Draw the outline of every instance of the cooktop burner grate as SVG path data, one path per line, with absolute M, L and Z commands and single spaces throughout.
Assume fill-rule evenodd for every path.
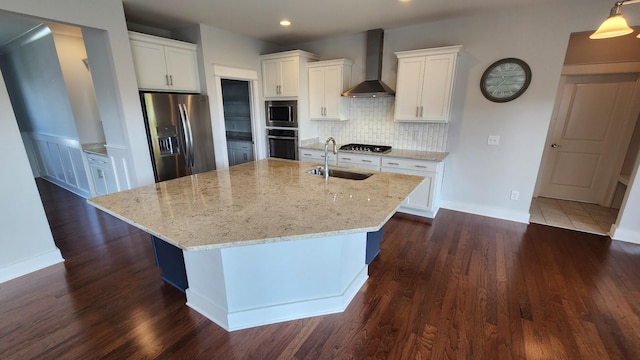
M 350 143 L 340 147 L 340 150 L 357 151 L 376 153 L 386 153 L 392 150 L 392 146 L 375 145 L 363 144 L 358 144 Z

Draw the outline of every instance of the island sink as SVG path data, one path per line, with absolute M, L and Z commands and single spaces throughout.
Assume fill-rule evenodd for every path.
M 370 173 L 364 173 L 345 170 L 329 169 L 329 177 L 336 177 L 345 179 L 356 180 L 363 180 L 368 178 L 374 174 Z M 320 175 L 324 176 L 324 168 L 319 166 L 308 170 L 307 169 L 306 173 L 314 175 Z

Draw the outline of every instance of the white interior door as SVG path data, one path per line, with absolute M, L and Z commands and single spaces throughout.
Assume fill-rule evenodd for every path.
M 618 144 L 622 139 L 624 124 L 632 107 L 631 102 L 638 74 L 620 74 L 618 75 L 590 75 L 566 77 L 557 99 L 553 122 L 544 156 L 539 196 L 566 199 L 585 202 L 599 203 L 605 205 L 608 185 L 616 176 L 616 161 L 619 150 Z

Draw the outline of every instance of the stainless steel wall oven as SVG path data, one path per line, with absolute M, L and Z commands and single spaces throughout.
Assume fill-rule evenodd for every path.
M 297 160 L 299 159 L 298 150 L 298 131 L 293 129 L 267 129 L 267 137 L 269 156 L 279 158 Z

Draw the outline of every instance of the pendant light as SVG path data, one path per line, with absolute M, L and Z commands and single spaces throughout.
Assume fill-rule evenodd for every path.
M 622 14 L 622 6 L 630 4 L 639 3 L 640 0 L 627 0 L 625 1 L 617 1 L 611 11 L 609 16 L 594 33 L 589 36 L 590 39 L 603 39 L 621 36 L 629 34 L 633 32 L 633 29 L 629 27 L 626 20 Z

